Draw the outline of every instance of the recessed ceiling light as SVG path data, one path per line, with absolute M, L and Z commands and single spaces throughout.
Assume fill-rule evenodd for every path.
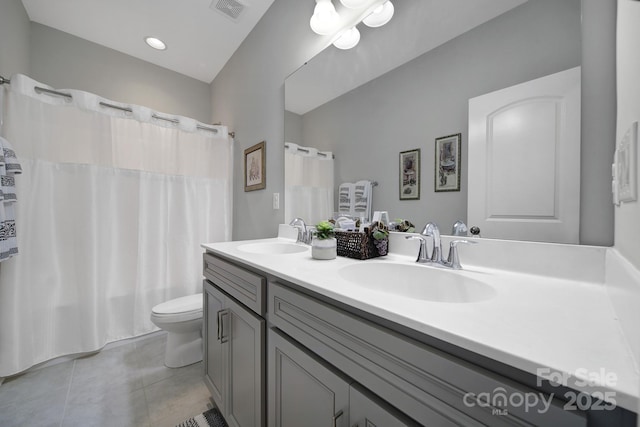
M 145 37 L 145 40 L 146 44 L 153 48 L 157 50 L 166 50 L 167 48 L 166 44 L 161 40 L 157 38 L 153 37 Z

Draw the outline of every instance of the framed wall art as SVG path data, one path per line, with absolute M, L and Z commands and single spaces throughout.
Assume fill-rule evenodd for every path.
M 461 133 L 440 137 L 435 139 L 435 192 L 460 191 L 460 172 L 461 150 Z
M 244 151 L 244 188 L 245 192 L 263 189 L 266 189 L 266 142 L 262 141 Z
M 400 200 L 420 200 L 420 149 L 411 150 L 400 152 L 399 161 L 399 196 Z

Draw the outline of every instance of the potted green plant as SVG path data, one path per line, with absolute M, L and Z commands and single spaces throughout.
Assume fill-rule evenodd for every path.
M 335 259 L 337 255 L 337 243 L 333 224 L 327 221 L 322 221 L 316 225 L 316 228 L 313 234 L 312 245 L 312 257 L 315 259 L 326 260 Z

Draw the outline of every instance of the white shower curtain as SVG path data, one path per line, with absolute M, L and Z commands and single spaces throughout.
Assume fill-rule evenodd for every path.
M 58 356 L 97 350 L 109 342 L 146 333 L 156 329 L 149 319 L 152 306 L 169 299 L 201 291 L 202 243 L 229 240 L 231 236 L 232 143 L 224 126 L 210 126 L 215 132 L 199 129 L 197 121 L 178 116 L 159 115 L 173 119 L 177 124 L 152 117 L 157 114 L 144 107 L 124 105 L 76 90 L 60 90 L 72 95 L 73 99 L 36 92 L 34 86 L 47 87 L 24 76 L 12 76 L 10 89 L 5 95 L 3 135 L 12 143 L 23 169 L 17 188 L 16 218 L 19 255 L 0 264 L 0 377 L 11 375 Z M 130 108 L 130 112 L 99 106 L 100 101 Z
M 316 148 L 306 147 L 301 147 L 296 144 L 288 142 L 285 145 L 285 220 L 287 224 L 296 217 L 302 218 L 307 224 L 314 225 L 321 221 L 332 217 L 334 210 L 334 160 L 331 152 L 319 152 Z

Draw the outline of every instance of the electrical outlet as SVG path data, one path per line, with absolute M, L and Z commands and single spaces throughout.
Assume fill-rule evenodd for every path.
M 273 193 L 273 208 L 274 210 L 278 210 L 280 207 L 280 200 L 279 193 Z

